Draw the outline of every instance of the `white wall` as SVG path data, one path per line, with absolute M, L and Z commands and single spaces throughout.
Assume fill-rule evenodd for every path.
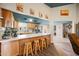
M 66 5 L 57 7 L 52 8 L 52 20 L 50 20 L 50 29 L 51 27 L 50 31 L 52 35 L 53 38 L 53 31 L 54 21 L 72 21 L 72 33 L 76 32 L 75 31 L 75 27 L 76 17 L 77 13 L 76 15 L 76 4 L 68 4 L 70 5 Z M 69 16 L 61 16 L 60 14 L 60 10 L 63 9 L 68 9 L 69 11 Z M 52 41 L 53 41 L 53 40 L 52 39 Z
M 35 16 L 39 16 L 39 12 L 41 12 L 43 14 L 43 18 L 45 14 L 46 15 L 47 14 L 50 20 L 51 18 L 51 8 L 44 4 L 40 3 L 29 3 L 31 4 L 28 3 L 26 4 L 25 5 L 25 11 L 26 9 L 25 13 L 29 13 L 30 8 L 34 10 L 35 14 Z
M 45 15 L 48 15 L 49 19 L 51 19 L 51 15 L 52 17 L 51 12 L 52 11 L 51 8 L 46 5 L 42 3 L 25 3 L 23 4 L 24 6 L 24 12 L 25 14 L 29 14 L 30 12 L 30 8 L 34 10 L 35 16 L 39 16 L 39 12 L 43 14 L 43 18 L 45 18 Z M 0 3 L 0 7 L 1 7 L 14 11 L 16 11 L 16 3 Z
M 75 32 L 74 25 L 76 21 L 76 4 L 69 4 L 69 5 L 65 5 L 60 7 L 54 7 L 54 8 L 52 8 L 52 20 L 50 20 L 52 26 L 53 25 L 53 21 L 73 21 L 73 24 L 72 24 L 73 26 L 72 26 L 73 27 L 72 33 L 74 33 Z M 61 9 L 68 9 L 69 10 L 69 16 L 62 16 L 60 15 L 60 11 Z M 51 31 L 52 31 L 52 28 Z M 52 27 L 53 27 L 53 26 Z
M 65 21 L 70 20 L 71 20 L 75 21 L 76 19 L 76 4 L 68 4 L 70 5 L 66 5 L 58 7 L 52 8 L 52 17 L 53 15 L 52 19 L 55 20 L 62 20 L 60 21 L 67 20 Z M 69 16 L 61 16 L 60 14 L 60 10 L 63 9 L 68 9 L 69 11 Z
M 76 4 L 77 8 L 76 6 L 77 11 L 76 9 L 77 13 L 76 11 L 77 15 L 77 18 L 76 23 L 78 23 L 79 21 L 79 4 Z

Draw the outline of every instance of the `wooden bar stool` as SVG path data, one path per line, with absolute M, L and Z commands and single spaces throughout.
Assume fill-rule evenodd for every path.
M 45 38 L 42 37 L 40 40 L 41 49 L 42 51 L 45 47 L 46 49 L 46 42 Z
M 27 42 L 26 42 L 24 47 L 24 51 L 23 55 L 26 56 L 24 55 L 28 56 L 29 54 L 33 55 L 32 44 L 33 43 L 29 41 Z
M 51 43 L 51 36 L 49 34 L 48 39 L 48 44 L 50 47 Z
M 46 47 L 50 46 L 51 42 L 50 41 L 50 37 L 48 36 L 46 36 L 45 40 L 46 38 Z
M 49 41 L 48 38 L 44 38 L 46 39 L 46 47 L 50 46 L 49 45 Z
M 45 37 L 46 41 L 46 47 L 50 46 L 51 44 L 51 39 L 50 35 L 46 35 Z
M 35 55 L 38 55 L 37 51 L 38 52 L 39 51 L 40 52 L 41 51 L 40 48 L 39 38 L 37 38 L 34 40 L 33 47 L 33 48 Z

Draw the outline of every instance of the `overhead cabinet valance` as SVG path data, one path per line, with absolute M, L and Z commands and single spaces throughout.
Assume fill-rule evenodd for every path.
M 49 22 L 50 21 L 46 20 L 35 17 L 27 15 L 25 15 L 13 12 L 13 15 L 15 19 L 16 20 L 20 22 L 28 23 L 32 22 L 31 23 L 44 24 L 48 24 Z

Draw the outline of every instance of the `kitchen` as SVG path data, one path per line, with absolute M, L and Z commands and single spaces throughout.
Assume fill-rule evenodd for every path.
M 73 33 L 75 34 L 77 32 L 79 34 L 78 31 L 79 33 L 79 28 L 78 26 L 79 22 L 77 22 L 78 20 L 78 16 L 79 4 L 67 3 L 55 3 L 57 4 L 49 3 L 0 3 L 0 56 L 55 56 L 53 55 L 57 56 L 68 55 L 66 56 L 71 55 L 76 55 L 75 51 L 74 53 L 72 46 L 73 48 L 71 41 L 68 36 L 68 35 Z M 76 30 L 76 26 L 77 24 L 77 28 Z M 75 36 L 79 36 L 79 35 L 77 35 Z M 68 48 L 70 49 L 67 49 Z
M 39 9 L 39 13 L 37 16 L 36 11 L 33 10 L 32 7 L 33 9 L 32 5 L 34 4 L 24 4 L 24 5 L 21 3 L 15 3 L 11 4 L 0 4 L 0 55 L 3 56 L 12 56 L 23 55 L 24 51 L 21 51 L 25 48 L 21 48 L 25 46 L 23 45 L 28 42 L 27 41 L 29 42 L 29 40 L 32 42 L 37 40 L 39 38 L 38 42 L 40 40 L 42 42 L 41 38 L 42 39 L 44 39 L 48 42 L 46 44 L 45 42 L 46 48 L 49 44 L 50 46 L 51 36 L 50 38 L 49 25 L 48 15 L 47 13 L 44 18 L 44 14 L 43 16 L 42 13 Z M 28 10 L 24 8 L 28 5 L 31 5 L 31 7 L 27 9 L 30 9 Z M 35 50 L 31 52 L 35 52 L 37 55 L 37 50 L 34 49 L 36 48 L 32 48 Z M 43 46 L 39 46 L 41 47 L 42 50 L 43 48 Z M 41 6 L 42 5 L 38 6 L 41 7 Z M 26 52 L 28 53 L 27 55 L 30 53 Z M 31 45 L 33 44 L 31 44 L 29 44 Z M 44 43 L 43 44 L 44 46 Z

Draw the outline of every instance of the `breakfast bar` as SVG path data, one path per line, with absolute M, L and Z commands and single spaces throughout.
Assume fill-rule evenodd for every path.
M 50 43 L 51 40 L 50 33 L 40 33 L 36 34 L 29 34 L 23 35 L 19 35 L 16 37 L 11 38 L 7 39 L 0 39 L 0 55 L 3 56 L 10 56 L 11 55 L 12 56 L 23 55 L 24 45 L 25 41 L 27 44 L 29 40 L 32 42 L 35 40 L 39 39 L 40 40 L 44 38 L 45 39 L 49 41 Z

